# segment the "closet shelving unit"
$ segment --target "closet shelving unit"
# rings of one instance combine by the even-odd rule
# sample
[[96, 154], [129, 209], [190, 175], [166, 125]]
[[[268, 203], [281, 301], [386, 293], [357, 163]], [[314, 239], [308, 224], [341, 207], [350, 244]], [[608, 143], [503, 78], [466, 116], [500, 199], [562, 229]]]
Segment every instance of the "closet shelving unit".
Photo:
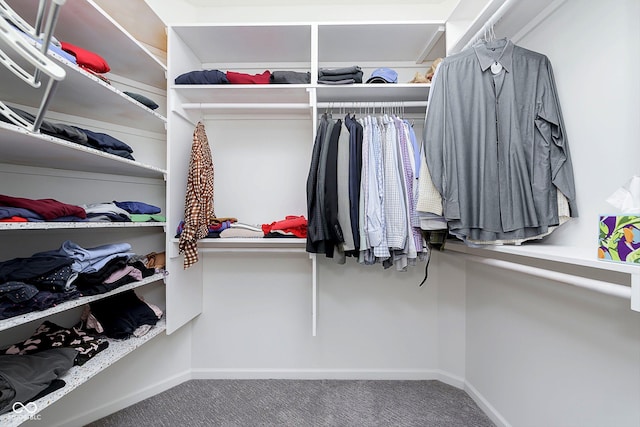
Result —
[[[66, 384], [64, 387], [47, 395], [42, 398], [35, 401], [37, 412], [53, 404], [78, 387], [141, 346], [150, 340], [159, 335], [165, 330], [165, 320], [161, 319], [158, 324], [143, 336], [138, 338], [130, 338], [126, 340], [110, 340], [109, 347], [99, 353], [90, 360], [81, 366], [74, 366], [61, 378]], [[17, 426], [27, 421], [32, 420], [39, 421], [38, 413], [30, 413], [25, 410], [19, 413], [11, 412], [5, 414], [0, 417], [3, 426], [10, 427]]]
[[[237, 216], [240, 221], [259, 224], [278, 220], [289, 214], [306, 215], [305, 184], [318, 117], [325, 111], [342, 112], [380, 111], [381, 107], [397, 107], [424, 117], [429, 84], [408, 83], [417, 72], [424, 74], [436, 58], [444, 56], [444, 23], [432, 21], [411, 22], [297, 23], [186, 25], [170, 26], [168, 34], [168, 131], [169, 135], [168, 190], [168, 223], [175, 224], [182, 220], [191, 137], [195, 123], [204, 121], [214, 160], [215, 178], [214, 207], [218, 216]], [[167, 278], [168, 311], [181, 314], [168, 317], [168, 330], [173, 331], [201, 312], [202, 262], [182, 271], [177, 238], [168, 234], [167, 245], [172, 274]], [[252, 74], [282, 70], [310, 72], [310, 84], [228, 85], [175, 85], [174, 79], [187, 71], [214, 69]], [[305, 254], [305, 239], [203, 239], [198, 244], [200, 252], [291, 253]], [[271, 168], [268, 176], [258, 178], [273, 182], [274, 188], [285, 187], [285, 191], [265, 198], [265, 187], [258, 185], [242, 188], [248, 192], [244, 198], [232, 189], [234, 180], [252, 172], [243, 168], [242, 152], [276, 161], [278, 153], [287, 154], [287, 166]], [[399, 75], [398, 84], [361, 84], [334, 86], [317, 83], [318, 69], [360, 65], [364, 82], [377, 67], [395, 68]], [[273, 136], [256, 141], [256, 137], [242, 131], [256, 124], [274, 122], [280, 123], [284, 132], [291, 132], [287, 137], [289, 145], [277, 142]], [[316, 333], [317, 264], [315, 254], [310, 254], [312, 265], [312, 333]], [[218, 133], [216, 127], [221, 120], [236, 120], [242, 124], [236, 134]], [[242, 146], [227, 156], [229, 144]]]
[[[447, 243], [446, 250], [473, 262], [482, 263], [535, 276], [543, 277], [563, 283], [630, 300], [630, 308], [634, 311], [640, 311], [640, 266], [622, 263], [597, 260], [597, 248], [594, 236], [594, 244], [588, 247], [559, 245], [542, 242], [531, 242], [519, 246], [509, 245], [500, 246], [490, 245], [479, 248], [472, 248], [455, 241]], [[458, 6], [446, 23], [447, 55], [454, 54], [468, 47], [483, 36], [490, 29], [497, 38], [507, 37], [515, 43], [519, 41], [563, 4], [567, 0], [545, 0], [534, 2], [529, 2], [514, 0], [494, 0], [489, 2], [467, 2]], [[468, 7], [474, 3], [479, 7]]]
[[[111, 85], [50, 50], [47, 56], [66, 73], [49, 100], [44, 119], [110, 134], [124, 141], [134, 149], [134, 161], [83, 146], [52, 136], [29, 130], [17, 125], [0, 122], [0, 173], [3, 177], [0, 193], [29, 198], [54, 198], [68, 203], [77, 204], [119, 200], [140, 200], [160, 207], [166, 212], [166, 119], [165, 115], [166, 81], [166, 67], [161, 56], [154, 54], [100, 7], [98, 3], [90, 0], [67, 0], [61, 7], [54, 35], [58, 40], [66, 41], [101, 55], [112, 68], [106, 75]], [[63, 240], [73, 240], [85, 247], [128, 241], [136, 254], [165, 251], [165, 222], [121, 223], [44, 222], [40, 223], [2, 223], [0, 229], [4, 241], [20, 242], [14, 245], [3, 245], [1, 260], [57, 248]], [[0, 320], [2, 347], [8, 346], [26, 331], [26, 336], [37, 326], [36, 321], [53, 316], [67, 316], [84, 304], [132, 289], [137, 289], [157, 306], [164, 307], [163, 273], [154, 275], [103, 294], [70, 300], [49, 309]], [[110, 341], [109, 347], [82, 366], [73, 367], [62, 379], [67, 383], [65, 387], [36, 401], [37, 411], [42, 410], [152, 338], [167, 330], [164, 318], [143, 337], [120, 341]], [[4, 68], [0, 66], [0, 99], [7, 104], [37, 114], [41, 104], [42, 91], [31, 88]], [[35, 22], [38, 0], [6, 0], [8, 6], [28, 23]], [[0, 425], [17, 425], [37, 415], [23, 411], [0, 415]], [[137, 92], [155, 100], [161, 107], [153, 111], [126, 95], [124, 91]], [[146, 13], [145, 25], [164, 26], [143, 1], [135, 1], [137, 11]], [[0, 45], [2, 52], [14, 52], [10, 46]], [[21, 64], [27, 64], [17, 55], [11, 59]], [[37, 48], [38, 43], [30, 39], [29, 44]]]

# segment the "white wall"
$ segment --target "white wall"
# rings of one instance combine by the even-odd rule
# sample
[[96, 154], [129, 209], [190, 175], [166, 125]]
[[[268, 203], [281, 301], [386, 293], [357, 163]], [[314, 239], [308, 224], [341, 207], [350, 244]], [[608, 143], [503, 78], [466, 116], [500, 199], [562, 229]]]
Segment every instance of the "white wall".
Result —
[[640, 66], [640, 5], [637, 0], [621, 0], [605, 3], [592, 0], [569, 0], [548, 19], [518, 43], [523, 47], [545, 53], [552, 62], [568, 135], [573, 161], [580, 218], [552, 235], [549, 241], [553, 243], [595, 246], [597, 241], [598, 215], [618, 212], [604, 200], [640, 170], [637, 160], [640, 156], [640, 83], [636, 71]]
[[[472, 393], [478, 393], [502, 418], [496, 421], [516, 426], [639, 426], [640, 420], [640, 313], [630, 312], [628, 301], [580, 290], [557, 283], [514, 274], [469, 263], [467, 267], [466, 312], [466, 377]], [[580, 218], [554, 232], [549, 243], [593, 247], [595, 257], [598, 214], [615, 211], [603, 201], [637, 171], [640, 152], [640, 80], [636, 75], [640, 62], [640, 3], [636, 0], [609, 2], [569, 0], [552, 15], [517, 44], [548, 55], [553, 65], [573, 157]]]
[[312, 336], [311, 262], [306, 255], [265, 255], [211, 254], [205, 258], [205, 311], [193, 322], [193, 367], [196, 378], [288, 378], [371, 378], [404, 379], [433, 378], [438, 375], [436, 371], [438, 353], [437, 312], [437, 287], [430, 284], [418, 288], [423, 272], [421, 267], [404, 273], [382, 269], [381, 265], [365, 267], [350, 263], [337, 267], [333, 261], [319, 256], [318, 335]]

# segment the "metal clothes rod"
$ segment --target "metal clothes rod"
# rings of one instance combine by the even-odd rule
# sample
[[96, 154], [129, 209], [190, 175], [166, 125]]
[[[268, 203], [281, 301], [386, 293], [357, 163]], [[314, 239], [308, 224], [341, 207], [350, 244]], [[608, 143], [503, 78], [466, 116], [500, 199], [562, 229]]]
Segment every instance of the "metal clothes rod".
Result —
[[297, 253], [306, 254], [306, 248], [239, 248], [241, 247], [233, 248], [229, 247], [225, 248], [221, 247], [211, 248], [202, 247], [197, 249], [200, 252], [206, 253], [211, 252], [226, 252], [239, 253], [243, 252], [248, 253]]
[[555, 281], [587, 289], [612, 296], [631, 300], [632, 294], [632, 288], [628, 286], [612, 283], [554, 271], [507, 261], [482, 257], [468, 254], [463, 254], [466, 259], [478, 263], [509, 270]]
[[403, 107], [407, 108], [416, 107], [427, 107], [427, 100], [423, 101], [399, 101], [395, 102], [391, 101], [387, 102], [323, 102], [317, 103], [317, 108], [368, 108], [377, 107], [375, 108], [384, 107]]
[[506, 13], [518, 0], [506, 0], [491, 16], [486, 22], [474, 35], [465, 45], [461, 50], [464, 50], [472, 46], [487, 30], [495, 25]]

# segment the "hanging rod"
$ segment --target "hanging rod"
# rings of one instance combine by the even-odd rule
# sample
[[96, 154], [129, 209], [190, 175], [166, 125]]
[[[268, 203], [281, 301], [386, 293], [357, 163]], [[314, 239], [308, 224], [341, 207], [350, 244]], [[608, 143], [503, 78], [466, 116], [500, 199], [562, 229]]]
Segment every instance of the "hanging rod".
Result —
[[487, 29], [493, 27], [496, 23], [502, 19], [502, 18], [513, 5], [519, 1], [517, 0], [506, 0], [485, 22], [482, 26], [468, 41], [461, 50], [461, 51], [466, 49], [470, 47], [485, 33]]
[[321, 102], [317, 103], [317, 108], [350, 108], [395, 107], [405, 108], [418, 107], [427, 107], [427, 100], [424, 101], [391, 101], [369, 102]]
[[[633, 287], [613, 283], [555, 271], [526, 265], [513, 262], [467, 254], [459, 254], [464, 256], [467, 260], [486, 265], [496, 267], [555, 281], [594, 291], [608, 295], [631, 300], [632, 298]], [[635, 305], [633, 300], [632, 302], [632, 310]]]
[[241, 253], [239, 252], [249, 253], [306, 253], [306, 248], [275, 248], [271, 247], [259, 248], [237, 247], [199, 247], [198, 251], [204, 253], [222, 252]]

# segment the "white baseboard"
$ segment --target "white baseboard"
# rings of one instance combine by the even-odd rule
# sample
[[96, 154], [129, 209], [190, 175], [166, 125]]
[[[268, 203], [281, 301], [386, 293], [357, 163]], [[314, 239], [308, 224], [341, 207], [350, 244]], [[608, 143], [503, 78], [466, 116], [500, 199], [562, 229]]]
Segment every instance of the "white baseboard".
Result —
[[129, 394], [118, 399], [84, 412], [64, 421], [60, 423], [51, 425], [50, 427], [59, 427], [82, 426], [111, 414], [146, 399], [169, 389], [192, 378], [189, 370], [184, 372], [176, 375]]
[[463, 390], [464, 384], [463, 379], [438, 370], [406, 369], [377, 370], [355, 369], [258, 369], [229, 368], [225, 369], [192, 369], [191, 374], [193, 379], [330, 379], [353, 380], [438, 380]]
[[466, 381], [463, 389], [464, 389], [486, 415], [499, 427], [512, 427], [507, 421], [489, 402], [473, 385]]

